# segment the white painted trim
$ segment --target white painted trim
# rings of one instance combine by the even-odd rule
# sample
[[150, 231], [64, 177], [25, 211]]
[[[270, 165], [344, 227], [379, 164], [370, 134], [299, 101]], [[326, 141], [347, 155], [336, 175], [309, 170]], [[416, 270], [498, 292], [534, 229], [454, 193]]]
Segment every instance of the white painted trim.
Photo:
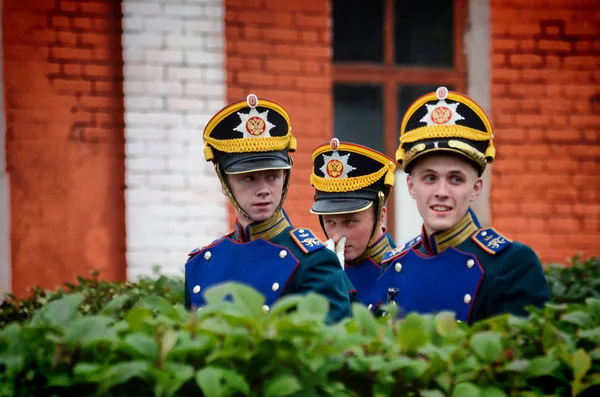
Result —
[[[467, 29], [464, 38], [468, 70], [467, 95], [477, 102], [490, 117], [490, 94], [491, 90], [490, 57], [490, 7], [489, 0], [469, 0], [469, 17]], [[421, 231], [422, 221], [415, 200], [410, 197], [406, 183], [406, 174], [401, 170], [396, 173], [394, 192], [395, 214], [395, 230], [393, 234], [397, 245], [401, 245], [416, 237]], [[482, 226], [488, 226], [491, 222], [490, 195], [491, 175], [491, 166], [488, 166], [483, 176], [484, 182], [483, 190], [478, 199], [473, 202], [472, 206]]]
[[[0, 302], [6, 293], [11, 291], [11, 276], [10, 253], [10, 223], [9, 200], [9, 177], [6, 169], [5, 142], [5, 127], [3, 86], [2, 65], [2, 28], [0, 23], [0, 94], [0, 124]], [[0, 16], [2, 11], [2, 1], [0, 0]]]
[[[468, 26], [465, 36], [465, 44], [468, 72], [467, 94], [481, 106], [490, 118], [491, 116], [491, 40], [490, 1], [474, 0], [469, 0], [469, 13]], [[490, 201], [491, 171], [492, 167], [488, 166], [483, 176], [483, 190], [479, 197], [473, 202], [472, 207], [483, 227], [491, 225], [491, 206]]]

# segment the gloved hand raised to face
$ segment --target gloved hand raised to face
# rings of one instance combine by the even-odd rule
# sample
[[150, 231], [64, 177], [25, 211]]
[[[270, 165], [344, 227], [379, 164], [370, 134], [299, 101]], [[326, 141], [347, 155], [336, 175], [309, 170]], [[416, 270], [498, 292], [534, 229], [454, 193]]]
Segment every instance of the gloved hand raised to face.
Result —
[[339, 243], [335, 244], [333, 239], [329, 239], [324, 243], [326, 243], [326, 247], [334, 252], [337, 256], [339, 261], [342, 268], [344, 268], [345, 259], [344, 256], [344, 252], [346, 240], [347, 240], [346, 237], [342, 237], [338, 242]]

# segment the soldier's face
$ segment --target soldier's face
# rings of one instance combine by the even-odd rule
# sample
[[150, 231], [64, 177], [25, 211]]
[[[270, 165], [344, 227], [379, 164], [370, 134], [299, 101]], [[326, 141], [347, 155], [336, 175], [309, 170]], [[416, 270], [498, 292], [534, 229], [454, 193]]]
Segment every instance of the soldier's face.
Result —
[[232, 192], [236, 200], [242, 209], [250, 216], [249, 220], [243, 217], [238, 214], [238, 220], [244, 227], [253, 222], [263, 221], [271, 217], [281, 201], [285, 179], [283, 170], [268, 170], [262, 171], [228, 175], [228, 182]]
[[480, 194], [483, 182], [470, 162], [459, 155], [438, 154], [418, 159], [407, 178], [407, 183], [410, 195], [416, 200], [419, 212], [423, 219], [426, 232], [430, 235], [435, 232], [447, 230], [453, 227], [465, 216], [472, 201]]
[[[350, 261], [359, 257], [367, 248], [376, 221], [374, 207], [357, 213], [333, 215], [323, 215], [324, 228], [328, 238], [332, 238], [336, 244], [343, 237], [347, 238], [345, 245], [344, 256], [345, 261]], [[385, 207], [382, 212], [382, 219], [385, 215]]]

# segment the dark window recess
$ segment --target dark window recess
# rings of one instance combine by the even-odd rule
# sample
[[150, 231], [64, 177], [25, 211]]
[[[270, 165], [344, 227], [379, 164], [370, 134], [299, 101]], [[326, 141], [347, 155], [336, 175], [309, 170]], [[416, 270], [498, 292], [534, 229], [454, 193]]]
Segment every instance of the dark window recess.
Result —
[[454, 46], [453, 31], [453, 0], [432, 0], [402, 1], [396, 0], [395, 5], [395, 60], [398, 65], [411, 66], [446, 67], [451, 69], [454, 65], [453, 60]]
[[384, 0], [332, 0], [333, 42], [333, 62], [370, 62], [383, 63], [383, 42]]
[[382, 87], [377, 85], [363, 84], [335, 84], [333, 88], [334, 104], [334, 125], [335, 127], [334, 136], [343, 141], [360, 144], [384, 153], [384, 135], [383, 102]]

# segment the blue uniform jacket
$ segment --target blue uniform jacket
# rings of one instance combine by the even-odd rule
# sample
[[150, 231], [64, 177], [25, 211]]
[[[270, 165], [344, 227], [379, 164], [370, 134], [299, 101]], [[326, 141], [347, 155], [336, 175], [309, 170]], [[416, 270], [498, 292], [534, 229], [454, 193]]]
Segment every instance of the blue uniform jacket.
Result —
[[330, 304], [329, 321], [335, 322], [350, 315], [350, 299], [348, 295], [348, 280], [340, 265], [336, 255], [331, 251], [307, 229], [293, 227], [284, 211], [280, 210], [266, 221], [254, 223], [243, 229], [236, 220], [236, 230], [207, 246], [192, 251], [185, 266], [185, 306], [188, 310], [205, 304], [202, 292], [212, 286], [228, 281], [236, 281], [253, 287], [265, 296], [267, 309], [280, 297], [288, 294], [299, 293], [316, 292], [327, 298]]
[[458, 320], [471, 323], [491, 316], [507, 313], [526, 315], [525, 307], [529, 305], [542, 306], [549, 300], [549, 288], [539, 259], [530, 247], [518, 242], [513, 242], [491, 228], [482, 228], [471, 209], [461, 221], [449, 231], [438, 232], [427, 238], [424, 233], [401, 247], [387, 253], [383, 261], [388, 266], [377, 282], [377, 304], [386, 304], [389, 296], [397, 304], [402, 315], [410, 312], [433, 313], [446, 310], [455, 312]]
[[384, 229], [384, 233], [374, 244], [367, 248], [361, 256], [352, 261], [345, 261], [345, 272], [354, 288], [351, 292], [357, 300], [366, 305], [372, 303], [369, 299], [375, 289], [377, 280], [382, 272], [381, 262], [387, 252], [397, 247], [388, 231]]

